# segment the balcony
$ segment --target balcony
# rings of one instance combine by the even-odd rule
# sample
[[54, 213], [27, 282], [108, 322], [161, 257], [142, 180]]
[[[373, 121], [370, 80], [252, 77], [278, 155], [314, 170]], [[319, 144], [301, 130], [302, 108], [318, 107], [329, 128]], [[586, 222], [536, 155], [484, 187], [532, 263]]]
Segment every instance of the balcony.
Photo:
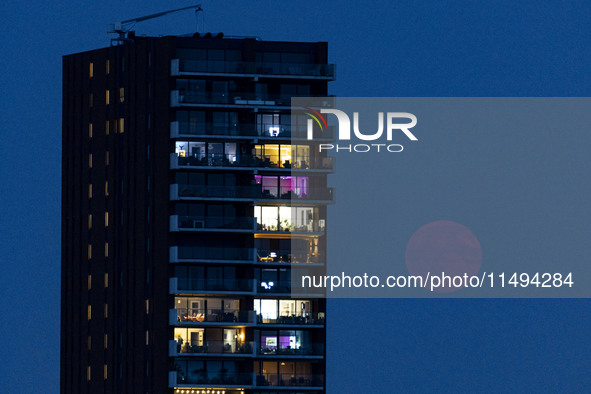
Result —
[[[229, 136], [238, 138], [249, 139], [257, 138], [275, 140], [295, 139], [307, 140], [307, 130], [299, 128], [293, 130], [291, 125], [265, 124], [239, 124], [217, 125], [209, 123], [196, 123], [175, 121], [170, 123], [170, 134], [172, 139], [189, 137], [192, 138], [202, 137], [213, 138], [217, 137], [225, 139]], [[329, 126], [327, 131], [319, 132], [315, 130], [314, 141], [333, 141], [336, 133], [334, 126]]]
[[264, 315], [258, 314], [257, 317], [257, 325], [320, 325], [324, 326], [325, 322], [325, 313], [321, 312], [316, 313], [314, 312], [306, 312], [304, 313], [295, 314], [289, 315], [272, 315], [268, 314]]
[[322, 389], [324, 385], [324, 375], [310, 374], [291, 374], [293, 373], [278, 374], [262, 373], [256, 375], [256, 386], [268, 387], [269, 386], [276, 387], [274, 386], [289, 387], [314, 387], [320, 389]]
[[307, 250], [289, 249], [259, 249], [257, 252], [257, 262], [266, 263], [283, 263], [294, 264], [298, 263], [313, 264], [322, 264], [326, 261], [324, 253], [311, 253]]
[[245, 76], [250, 77], [263, 76], [271, 78], [284, 78], [315, 79], [334, 80], [336, 76], [336, 66], [332, 64], [265, 63], [236, 61], [232, 62], [228, 61], [211, 61], [201, 60], [171, 59], [171, 76], [190, 75], [203, 76], [223, 74], [228, 74], [228, 76]]
[[200, 341], [195, 341], [193, 344], [188, 341], [182, 342], [175, 340], [169, 340], [169, 356], [173, 357], [180, 356], [191, 356], [230, 355], [242, 357], [249, 356], [253, 356], [255, 348], [254, 342], [250, 341], [232, 342], [216, 340]]
[[256, 228], [255, 218], [251, 217], [225, 217], [203, 216], [170, 215], [170, 232], [187, 231], [229, 232], [253, 232]]
[[[238, 108], [279, 107], [283, 109], [291, 109], [291, 100], [293, 96], [290, 94], [258, 94], [250, 92], [206, 92], [186, 91], [172, 90], [170, 96], [170, 107], [177, 107]], [[326, 100], [318, 103], [317, 106], [329, 107], [333, 105], [333, 100], [329, 96]]]
[[268, 347], [263, 345], [257, 346], [257, 355], [259, 356], [282, 357], [289, 356], [293, 357], [302, 356], [310, 357], [308, 356], [324, 356], [324, 351], [325, 347], [323, 343], [305, 343], [301, 345], [292, 348], [288, 346], [283, 348], [276, 347]]
[[279, 280], [263, 281], [262, 280], [257, 282], [256, 290], [257, 294], [291, 294], [291, 280], [283, 280], [281, 281]]
[[225, 293], [234, 294], [253, 294], [256, 290], [255, 279], [216, 279], [186, 278], [178, 278], [174, 277], [169, 279], [169, 294], [221, 294]]
[[312, 234], [321, 233], [325, 233], [325, 220], [318, 220], [317, 223], [313, 221], [303, 225], [296, 225], [291, 221], [287, 219], [283, 219], [273, 220], [265, 219], [263, 223], [257, 223], [257, 232], [267, 232], [308, 233]]
[[192, 168], [227, 169], [244, 170], [260, 169], [289, 172], [315, 172], [313, 171], [325, 172], [334, 170], [334, 157], [330, 157], [308, 158], [292, 165], [282, 163], [278, 163], [278, 159], [270, 156], [259, 157], [255, 155], [238, 155], [214, 154], [199, 156], [180, 156], [175, 153], [171, 153], [170, 160], [170, 169], [174, 170], [187, 167]]
[[334, 202], [334, 188], [307, 188], [307, 193], [295, 193], [293, 187], [264, 187], [260, 185], [222, 186], [198, 185], [184, 185], [174, 184], [170, 186], [170, 200], [196, 200], [205, 199], [228, 200], [240, 200], [247, 201], [267, 200], [271, 201], [282, 200], [290, 203], [299, 201], [325, 203], [329, 203]]
[[170, 309], [169, 322], [170, 325], [186, 324], [193, 325], [242, 325], [254, 323], [254, 315], [253, 311], [239, 310], [204, 309], [182, 308], [178, 308], [176, 309]]
[[[169, 374], [169, 387], [175, 387], [174, 382], [175, 380], [177, 385], [191, 385], [208, 386], [241, 387], [249, 387], [253, 386], [253, 381], [254, 375], [251, 373], [236, 373], [220, 372], [214, 373], [196, 370], [192, 371], [186, 371], [180, 370], [178, 371], [171, 371], [173, 374]], [[174, 379], [170, 379], [171, 375]]]
[[256, 252], [254, 248], [228, 247], [221, 247], [181, 246], [171, 246], [169, 252], [169, 260], [171, 263], [190, 262], [226, 263], [246, 263], [251, 264], [255, 262]]

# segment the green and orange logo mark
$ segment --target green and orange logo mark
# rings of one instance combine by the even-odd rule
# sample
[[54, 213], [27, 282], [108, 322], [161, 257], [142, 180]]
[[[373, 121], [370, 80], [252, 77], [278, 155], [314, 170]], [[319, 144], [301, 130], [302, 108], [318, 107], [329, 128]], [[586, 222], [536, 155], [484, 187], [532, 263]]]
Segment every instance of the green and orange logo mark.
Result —
[[309, 112], [305, 112], [305, 115], [306, 114], [312, 118], [317, 123], [320, 128], [321, 132], [322, 132], [326, 129], [328, 129], [327, 123], [323, 116], [317, 111], [311, 108], [307, 107], [305, 107], [305, 109], [311, 111]]

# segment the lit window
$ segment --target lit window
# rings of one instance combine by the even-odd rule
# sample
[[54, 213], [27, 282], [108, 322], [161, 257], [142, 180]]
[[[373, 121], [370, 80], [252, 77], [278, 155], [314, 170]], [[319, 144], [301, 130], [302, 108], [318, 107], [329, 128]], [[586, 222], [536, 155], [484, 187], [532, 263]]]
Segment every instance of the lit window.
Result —
[[90, 381], [91, 379], [91, 367], [89, 366], [87, 366], [87, 381]]
[[104, 348], [107, 349], [108, 347], [108, 334], [104, 334]]
[[119, 99], [121, 103], [123, 103], [125, 99], [124, 88], [119, 88]]
[[92, 257], [92, 245], [90, 244], [88, 244], [88, 259], [91, 259]]
[[92, 123], [89, 123], [88, 131], [89, 135], [89, 138], [92, 138], [93, 134], [93, 127]]
[[104, 287], [107, 288], [109, 283], [109, 279], [107, 278], [109, 278], [108, 273], [105, 273], [104, 278]]
[[93, 93], [90, 93], [89, 96], [89, 107], [92, 108], [93, 106]]
[[110, 103], [110, 92], [107, 88], [105, 95], [106, 93], [105, 99], [106, 101], [106, 105], [109, 105]]
[[92, 197], [92, 184], [89, 184], [88, 187], [88, 198], [91, 199]]
[[105, 181], [105, 196], [109, 196], [109, 192], [108, 181]]
[[87, 285], [89, 291], [91, 288], [92, 276], [90, 275], [88, 275], [88, 283]]
[[108, 58], [106, 61], [106, 74], [109, 74], [110, 72], [110, 61]]
[[89, 65], [89, 77], [92, 78], [94, 74], [93, 67], [93, 62], [90, 62]]
[[108, 318], [108, 304], [105, 303], [104, 306], [104, 318]]
[[89, 214], [88, 217], [88, 229], [91, 229], [92, 227], [92, 214]]
[[107, 377], [107, 364], [104, 364], [104, 378], [106, 381]]
[[105, 154], [105, 164], [108, 165], [110, 164], [110, 160], [109, 151], [106, 151]]
[[90, 320], [91, 320], [91, 305], [88, 305], [87, 308], [87, 319]]
[[146, 314], [149, 314], [149, 301], [147, 298], [145, 301]]
[[108, 242], [105, 242], [105, 248], [104, 253], [105, 251], [105, 257], [108, 257], [109, 255], [109, 246]]
[[109, 135], [110, 129], [110, 125], [108, 120], [107, 119], [105, 126], [105, 134], [108, 135]]
[[146, 345], [149, 345], [149, 330], [147, 330], [146, 329], [145, 334]]
[[124, 133], [124, 118], [119, 118], [118, 123], [119, 134], [120, 133]]
[[108, 227], [109, 225], [109, 213], [107, 212], [105, 212], [104, 217], [105, 223], [105, 227]]
[[89, 168], [92, 168], [92, 163], [93, 161], [92, 154], [89, 154]]

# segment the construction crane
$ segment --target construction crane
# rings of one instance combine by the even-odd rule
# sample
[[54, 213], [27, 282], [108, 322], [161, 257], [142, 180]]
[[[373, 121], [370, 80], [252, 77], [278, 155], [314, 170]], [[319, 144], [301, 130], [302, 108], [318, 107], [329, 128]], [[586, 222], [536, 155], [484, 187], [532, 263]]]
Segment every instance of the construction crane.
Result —
[[195, 5], [189, 6], [171, 10], [156, 13], [123, 21], [114, 23], [108, 25], [108, 33], [114, 33], [119, 35], [119, 37], [110, 39], [112, 44], [114, 40], [115, 41], [120, 42], [125, 42], [131, 38], [130, 35], [133, 35], [134, 32], [129, 29], [136, 23], [151, 19], [157, 18], [165, 15], [189, 9], [195, 9], [196, 14], [203, 10], [200, 3]]

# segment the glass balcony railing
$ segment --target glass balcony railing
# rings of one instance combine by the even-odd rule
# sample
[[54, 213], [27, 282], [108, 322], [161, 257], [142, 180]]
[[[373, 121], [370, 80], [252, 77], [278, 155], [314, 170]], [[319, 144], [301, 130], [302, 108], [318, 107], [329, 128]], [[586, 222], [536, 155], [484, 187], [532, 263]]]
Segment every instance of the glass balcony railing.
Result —
[[177, 384], [215, 385], [232, 386], [240, 385], [241, 386], [251, 386], [253, 383], [253, 375], [250, 373], [241, 373], [217, 372], [208, 372], [197, 370], [189, 371], [181, 370], [177, 370]]
[[255, 252], [254, 248], [226, 247], [212, 247], [190, 246], [178, 246], [172, 248], [173, 254], [173, 262], [181, 260], [213, 260], [230, 261], [234, 260], [241, 261], [250, 261], [254, 260]]
[[173, 215], [171, 218], [171, 230], [175, 230], [174, 225], [176, 219], [177, 229], [179, 230], [210, 229], [244, 230], [253, 230], [255, 227], [255, 218], [251, 217], [226, 217], [204, 216], [193, 216]]
[[324, 355], [324, 344], [320, 343], [309, 343], [296, 346], [293, 348], [289, 346], [281, 348], [276, 346], [272, 347], [268, 347], [263, 345], [257, 347], [257, 354], [262, 355], [292, 356], [303, 355]]
[[287, 249], [284, 250], [280, 249], [259, 249], [257, 252], [257, 261], [267, 263], [320, 263], [325, 262], [325, 257], [324, 253], [311, 253], [307, 250]]
[[[273, 106], [290, 107], [293, 94], [283, 94], [243, 92], [216, 92], [200, 91], [172, 90], [170, 103], [173, 108], [182, 104], [190, 105], [241, 106]], [[320, 101], [315, 105], [320, 106], [328, 107], [333, 105], [332, 97], [328, 97], [325, 101]]]
[[231, 186], [221, 186], [199, 185], [178, 185], [178, 196], [181, 198], [195, 198], [199, 197], [208, 198], [259, 198], [263, 195], [261, 185]]
[[274, 315], [268, 315], [257, 314], [257, 324], [275, 324], [298, 325], [324, 325], [325, 321], [325, 314], [322, 312], [315, 313], [313, 312], [304, 312], [299, 314], [272, 316]]
[[292, 95], [280, 94], [257, 94], [249, 92], [209, 92], [205, 91], [201, 92], [187, 91], [172, 91], [171, 99], [171, 103], [174, 107], [179, 104], [197, 104], [236, 105], [246, 105], [279, 106], [290, 106]]
[[292, 200], [318, 200], [333, 201], [333, 188], [318, 188], [310, 187], [306, 188], [304, 193], [302, 188], [295, 190], [292, 186], [280, 187], [273, 187], [265, 186], [262, 191], [262, 198]]
[[254, 343], [249, 341], [235, 342], [231, 342], [218, 340], [196, 341], [186, 341], [184, 342], [176, 340], [176, 353], [183, 355], [184, 354], [254, 354]]
[[177, 322], [186, 323], [253, 323], [253, 313], [250, 311], [228, 310], [212, 309], [179, 308], [177, 308]]
[[315, 77], [334, 78], [336, 69], [334, 64], [310, 64], [288, 63], [265, 63], [234, 61], [215, 61], [199, 60], [179, 59], [178, 62], [178, 71], [182, 73], [219, 73], [242, 74], [267, 75], [309, 77]]
[[285, 232], [306, 233], [325, 232], [325, 222], [320, 220], [316, 221], [311, 221], [306, 224], [301, 225], [295, 224], [287, 219], [281, 220], [279, 219], [275, 220], [265, 219], [263, 223], [257, 223], [257, 231], [264, 232]]
[[181, 156], [172, 152], [173, 168], [186, 166], [201, 167], [247, 167], [251, 168], [256, 167], [260, 168], [302, 170], [332, 170], [334, 167], [334, 157], [323, 157], [317, 158], [309, 157], [305, 159], [301, 159], [293, 163], [286, 161], [280, 164], [279, 158], [272, 155], [258, 156], [250, 154], [248, 155], [224, 154], [213, 154], [197, 156]]
[[308, 374], [294, 374], [290, 373], [280, 374], [262, 373], [256, 375], [256, 386], [301, 386], [322, 387], [324, 384], [324, 375]]
[[277, 280], [260, 280], [257, 285], [256, 290], [258, 294], [277, 294], [279, 293], [284, 294], [291, 293], [291, 280], [285, 280], [281, 281]]
[[228, 291], [253, 292], [255, 287], [255, 281], [252, 279], [213, 279], [189, 278], [178, 278], [177, 286], [179, 292], [204, 291]]
[[[303, 139], [307, 139], [307, 132], [306, 128], [300, 128], [292, 129], [291, 125], [265, 124], [235, 124], [219, 125], [208, 123], [180, 122], [172, 122], [171, 129], [171, 136], [176, 137], [182, 135], [233, 136], [256, 137], [262, 137], [282, 139], [294, 138]], [[330, 140], [334, 139], [335, 131], [335, 126], [330, 126], [322, 132], [315, 131], [314, 136], [314, 140], [325, 139]]]
[[228, 186], [190, 185], [178, 185], [178, 197], [183, 198], [196, 198], [200, 197], [205, 198], [237, 198], [260, 199], [304, 200], [333, 201], [333, 188], [307, 188], [305, 194], [301, 189], [296, 192], [293, 187], [264, 187], [260, 185]]

